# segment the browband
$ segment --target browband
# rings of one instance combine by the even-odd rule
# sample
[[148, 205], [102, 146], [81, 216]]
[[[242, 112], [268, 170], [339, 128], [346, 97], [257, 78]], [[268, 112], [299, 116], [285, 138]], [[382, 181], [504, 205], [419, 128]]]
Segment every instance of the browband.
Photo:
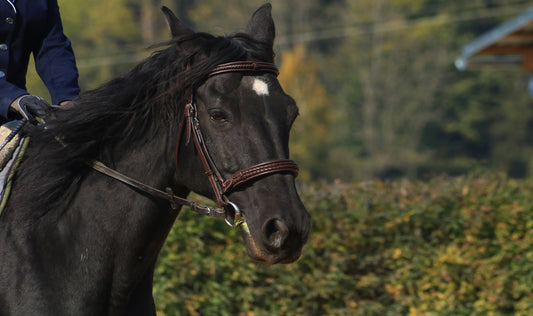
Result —
[[208, 74], [208, 78], [220, 74], [230, 72], [266, 72], [275, 74], [277, 76], [279, 75], [279, 71], [277, 67], [273, 63], [252, 61], [236, 61], [238, 62], [233, 62], [221, 64], [217, 66]]

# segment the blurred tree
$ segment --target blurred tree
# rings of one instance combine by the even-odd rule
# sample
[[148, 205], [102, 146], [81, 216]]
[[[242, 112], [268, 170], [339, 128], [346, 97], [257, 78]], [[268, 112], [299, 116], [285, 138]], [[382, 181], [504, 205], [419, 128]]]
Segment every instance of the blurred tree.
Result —
[[453, 34], [449, 29], [421, 22], [409, 21], [405, 18], [420, 8], [424, 2], [419, 0], [373, 1], [350, 2], [346, 10], [345, 20], [366, 25], [361, 34], [346, 39], [336, 58], [332, 64], [335, 70], [328, 72], [330, 77], [338, 77], [331, 81], [342, 88], [338, 93], [332, 93], [338, 98], [336, 103], [347, 116], [342, 123], [351, 125], [351, 130], [344, 129], [338, 132], [350, 133], [344, 137], [358, 143], [356, 152], [345, 152], [340, 148], [339, 157], [351, 157], [353, 165], [353, 172], [350, 176], [366, 178], [370, 176], [384, 177], [407, 174], [416, 175], [418, 165], [428, 159], [428, 153], [419, 150], [419, 142], [425, 125], [431, 120], [439, 115], [438, 110], [433, 106], [435, 98], [445, 79], [445, 74], [451, 63], [453, 57], [450, 47]]
[[260, 1], [234, 0], [226, 1], [205, 1], [193, 3], [188, 11], [188, 15], [193, 24], [194, 29], [198, 31], [205, 31], [213, 34], [220, 35], [230, 34], [239, 31], [244, 31], [251, 14], [264, 2]]
[[[78, 62], [80, 74], [80, 84], [83, 90], [93, 88], [128, 69], [131, 65], [131, 56], [136, 54], [139, 50], [142, 42], [140, 20], [136, 13], [130, 5], [130, 0], [119, 0], [103, 2], [94, 0], [76, 1], [70, 1], [58, 0], [60, 7], [65, 33], [71, 38]], [[134, 58], [135, 62], [141, 58]]]
[[286, 92], [294, 98], [300, 109], [300, 118], [294, 123], [291, 139], [291, 153], [295, 160], [300, 163], [302, 171], [302, 178], [307, 180], [327, 177], [328, 169], [324, 168], [328, 160], [328, 149], [331, 136], [329, 131], [332, 120], [332, 114], [325, 89], [320, 82], [318, 64], [307, 54], [303, 45], [297, 45], [292, 50], [283, 52], [279, 80]]

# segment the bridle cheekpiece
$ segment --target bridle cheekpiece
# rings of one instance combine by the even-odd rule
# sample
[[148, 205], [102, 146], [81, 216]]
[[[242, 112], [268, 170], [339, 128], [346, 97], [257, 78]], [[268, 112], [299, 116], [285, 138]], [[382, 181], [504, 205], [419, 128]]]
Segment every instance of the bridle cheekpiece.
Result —
[[[192, 139], [198, 154], [206, 175], [207, 175], [215, 196], [218, 205], [228, 211], [228, 207], [232, 209], [234, 219], [233, 222], [237, 223], [242, 219], [242, 215], [238, 207], [227, 198], [228, 193], [247, 183], [264, 176], [277, 173], [291, 173], [295, 178], [299, 172], [298, 164], [292, 160], [286, 159], [281, 159], [264, 162], [255, 165], [241, 170], [235, 173], [226, 180], [218, 169], [209, 152], [200, 128], [195, 101], [194, 92], [192, 92], [188, 103], [185, 107], [183, 118], [180, 127], [180, 131], [177, 139], [175, 160], [176, 166], [176, 170], [178, 170], [178, 153], [182, 135], [185, 128], [186, 132], [186, 145]], [[276, 66], [272, 63], [248, 61], [240, 61], [236, 62], [226, 63], [217, 66], [206, 76], [209, 78], [221, 74], [233, 72], [246, 73], [271, 73], [277, 76], [279, 72]], [[226, 221], [229, 225], [233, 225], [228, 221], [226, 215]]]

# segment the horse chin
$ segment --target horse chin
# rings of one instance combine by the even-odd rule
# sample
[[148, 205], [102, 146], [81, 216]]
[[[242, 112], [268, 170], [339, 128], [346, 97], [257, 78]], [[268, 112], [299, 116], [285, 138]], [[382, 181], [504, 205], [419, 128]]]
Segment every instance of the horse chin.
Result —
[[289, 253], [283, 252], [277, 253], [273, 253], [265, 250], [258, 246], [252, 235], [246, 222], [245, 222], [240, 225], [242, 230], [242, 234], [243, 238], [246, 248], [248, 256], [254, 260], [268, 264], [272, 265], [275, 264], [286, 264], [291, 263], [295, 261], [300, 257], [301, 253], [301, 249]]

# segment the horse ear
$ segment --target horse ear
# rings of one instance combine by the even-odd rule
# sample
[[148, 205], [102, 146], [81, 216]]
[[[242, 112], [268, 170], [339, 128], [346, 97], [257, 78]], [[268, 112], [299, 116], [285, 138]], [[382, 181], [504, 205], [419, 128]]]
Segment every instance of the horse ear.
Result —
[[171, 31], [172, 37], [177, 37], [194, 33], [191, 29], [187, 27], [184, 23], [180, 21], [178, 17], [174, 14], [172, 10], [165, 6], [164, 5], [161, 9], [165, 15], [165, 17], [169, 25]]
[[272, 7], [270, 3], [265, 4], [255, 11], [250, 20], [247, 27], [246, 32], [254, 38], [255, 40], [269, 44], [270, 46], [274, 46], [273, 45], [275, 34], [275, 26], [272, 17], [271, 13]]

